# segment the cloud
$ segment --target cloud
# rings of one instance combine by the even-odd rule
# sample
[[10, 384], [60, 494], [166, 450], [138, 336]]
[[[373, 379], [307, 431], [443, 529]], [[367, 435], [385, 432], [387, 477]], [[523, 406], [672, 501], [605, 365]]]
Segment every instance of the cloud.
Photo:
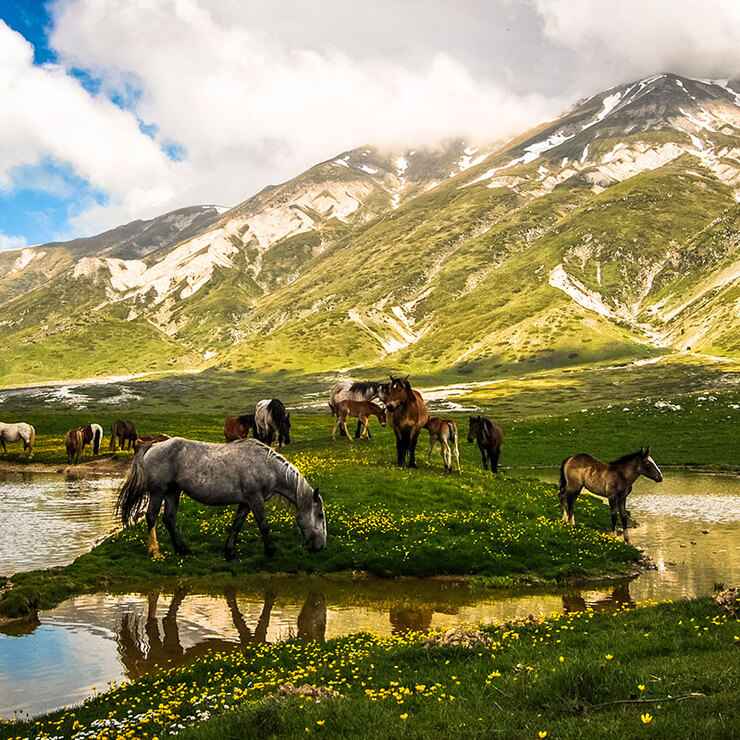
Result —
[[292, 177], [303, 169], [341, 151], [368, 143], [385, 147], [420, 146], [458, 135], [488, 143], [512, 134], [557, 111], [565, 103], [556, 96], [517, 93], [490, 80], [481, 80], [450, 53], [433, 49], [418, 54], [413, 63], [406, 59], [367, 55], [357, 58], [325, 38], [316, 46], [309, 28], [302, 42], [250, 26], [251, 13], [243, 3], [171, 0], [155, 3], [131, 3], [126, 0], [68, 0], [56, 6], [52, 44], [64, 64], [89, 70], [108, 94], [127, 94], [139, 119], [157, 126], [156, 141], [178, 143], [189, 168], [188, 180], [180, 180], [171, 205], [198, 202], [236, 203], [264, 186]]
[[590, 70], [589, 75], [601, 80], [612, 78], [613, 84], [660, 72], [670, 72], [697, 77], [731, 77], [740, 73], [740, 4], [735, 0], [717, 0], [701, 3], [690, 0], [620, 0], [599, 13], [591, 0], [535, 0], [535, 6], [544, 23], [544, 35], [550, 40], [576, 53], [584, 70]]
[[1, 232], [0, 233], [0, 251], [18, 249], [26, 246], [26, 240], [22, 237], [7, 235]]
[[105, 193], [114, 208], [127, 215], [139, 211], [158, 210], [175, 196], [180, 164], [170, 161], [156, 142], [142, 133], [134, 115], [117, 107], [105, 95], [93, 96], [61, 66], [49, 64], [41, 66], [33, 65], [33, 48], [24, 38], [0, 20], [0, 86], [3, 110], [0, 120], [0, 189], [30, 186], [58, 193], [62, 184], [54, 176], [44, 177], [44, 165], [49, 162], [59, 163], [70, 168], [93, 187]]

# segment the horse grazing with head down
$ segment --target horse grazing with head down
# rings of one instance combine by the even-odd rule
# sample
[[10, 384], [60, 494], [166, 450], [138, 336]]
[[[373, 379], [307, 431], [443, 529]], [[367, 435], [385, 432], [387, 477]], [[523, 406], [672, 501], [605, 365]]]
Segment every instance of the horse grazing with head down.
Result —
[[83, 434], [83, 454], [84, 452], [84, 447], [88, 444], [92, 444], [93, 452], [94, 455], [98, 455], [103, 437], [103, 431], [102, 426], [96, 423], [92, 423], [79, 427]]
[[390, 422], [396, 437], [397, 464], [402, 467], [406, 465], [411, 468], [417, 468], [415, 454], [419, 436], [421, 431], [426, 425], [429, 418], [426, 405], [421, 394], [412, 388], [408, 378], [397, 378], [390, 375], [390, 382], [381, 397], [390, 413]]
[[[333, 415], [337, 416], [337, 405], [342, 401], [371, 402], [382, 398], [389, 384], [372, 381], [357, 381], [348, 379], [336, 382], [331, 391], [328, 404]], [[358, 418], [355, 434], [355, 438], [359, 438], [362, 433], [362, 421]], [[346, 435], [346, 430], [342, 428], [342, 433]], [[368, 429], [368, 436], [371, 436]]]
[[0, 443], [3, 453], [7, 453], [6, 443], [13, 443], [22, 441], [24, 451], [26, 452], [29, 459], [33, 456], [33, 447], [35, 443], [36, 435], [36, 430], [32, 425], [24, 422], [10, 423], [6, 423], [0, 422]]
[[224, 424], [224, 437], [227, 442], [248, 438], [251, 429], [256, 435], [255, 414], [243, 414], [238, 416], [232, 416], [226, 417]]
[[485, 416], [474, 416], [469, 418], [468, 442], [476, 441], [481, 455], [483, 468], [488, 470], [489, 464], [491, 472], [496, 473], [498, 469], [498, 465], [503, 439], [503, 431], [500, 426]]
[[351, 440], [346, 424], [347, 417], [356, 417], [362, 426], [360, 439], [369, 439], [369, 433], [368, 424], [371, 416], [376, 416], [381, 426], [385, 427], [387, 422], [386, 410], [377, 404], [367, 401], [359, 401], [343, 400], [336, 403], [333, 409], [337, 419], [332, 432], [332, 439], [336, 438], [337, 429], [341, 428], [344, 434]]
[[138, 436], [134, 423], [127, 420], [116, 420], [111, 427], [111, 436], [109, 448], [115, 452], [117, 442], [121, 449], [131, 449], [133, 446]]
[[65, 436], [65, 446], [68, 460], [68, 464], [79, 464], [85, 445], [83, 427], [70, 429]]
[[265, 501], [278, 494], [296, 509], [296, 521], [303, 536], [304, 544], [312, 552], [326, 547], [327, 533], [323, 502], [318, 489], [313, 489], [293, 465], [269, 447], [253, 439], [240, 440], [227, 444], [206, 443], [176, 437], [157, 444], [143, 446], [135, 453], [129, 474], [118, 494], [117, 511], [124, 526], [129, 525], [146, 507], [146, 522], [149, 532], [149, 554], [154, 557], [160, 555], [155, 523], [164, 502], [164, 521], [176, 554], [187, 555], [189, 551], [175, 523], [181, 491], [203, 505], [222, 506], [236, 504], [237, 509], [225, 547], [226, 559], [234, 559], [237, 539], [248, 513], [252, 512], [262, 537], [266, 556], [273, 555], [274, 548], [265, 514]]
[[561, 464], [559, 489], [561, 513], [564, 522], [574, 525], [574, 505], [579, 494], [584, 486], [590, 492], [607, 498], [611, 509], [611, 521], [612, 533], [616, 534], [617, 516], [621, 519], [624, 540], [629, 543], [628, 524], [628, 516], [626, 508], [626, 499], [638, 477], [643, 475], [656, 482], [661, 482], [664, 476], [651, 456], [649, 447], [626, 455], [610, 463], [605, 463], [587, 454], [582, 453], [566, 458]]
[[276, 436], [279, 447], [291, 443], [290, 434], [291, 425], [290, 416], [282, 402], [278, 399], [263, 399], [256, 404], [254, 419], [254, 435], [260, 441], [271, 446]]
[[451, 420], [442, 419], [437, 417], [429, 417], [425, 428], [429, 431], [430, 444], [427, 462], [431, 464], [431, 458], [433, 450], [436, 444], [439, 443], [445, 470], [448, 474], [453, 471], [453, 455], [457, 466], [458, 472], [461, 472], [458, 442], [458, 432], [456, 423]]

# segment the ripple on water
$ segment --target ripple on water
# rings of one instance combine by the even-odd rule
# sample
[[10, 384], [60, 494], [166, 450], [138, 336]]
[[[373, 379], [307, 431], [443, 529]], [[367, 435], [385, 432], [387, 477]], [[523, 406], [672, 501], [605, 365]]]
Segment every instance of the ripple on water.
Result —
[[700, 521], [715, 523], [729, 523], [740, 522], [740, 496], [728, 495], [715, 495], [707, 494], [700, 496], [691, 494], [683, 495], [640, 494], [634, 497], [631, 503], [632, 509], [638, 512], [658, 516], [670, 516], [685, 520]]
[[10, 575], [17, 572], [68, 564], [92, 547], [97, 541], [115, 530], [115, 499], [119, 480], [114, 478], [74, 479], [57, 476], [18, 474], [7, 474], [0, 477], [0, 575]]

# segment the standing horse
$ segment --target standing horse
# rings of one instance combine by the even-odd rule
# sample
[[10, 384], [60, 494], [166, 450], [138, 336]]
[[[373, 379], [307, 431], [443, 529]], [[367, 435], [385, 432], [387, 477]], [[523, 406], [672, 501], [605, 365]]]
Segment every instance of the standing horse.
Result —
[[291, 427], [290, 416], [282, 402], [278, 399], [266, 399], [259, 401], [256, 405], [254, 419], [255, 438], [271, 446], [277, 434], [279, 448], [290, 443], [290, 431]]
[[411, 468], [417, 468], [415, 454], [419, 435], [429, 419], [425, 402], [421, 394], [412, 388], [408, 378], [396, 378], [390, 375], [390, 382], [383, 394], [386, 407], [391, 413], [391, 425], [396, 436], [397, 464], [401, 467], [407, 464]]
[[605, 463], [587, 454], [579, 454], [566, 458], [561, 464], [559, 489], [561, 513], [564, 522], [575, 525], [574, 512], [575, 501], [583, 487], [593, 493], [607, 498], [610, 504], [612, 533], [616, 535], [617, 515], [621, 520], [624, 540], [629, 543], [628, 524], [628, 517], [626, 509], [626, 499], [638, 477], [643, 475], [658, 483], [663, 480], [662, 473], [651, 456], [649, 447], [626, 455], [610, 463]]
[[337, 420], [332, 433], [332, 438], [335, 439], [337, 428], [341, 428], [344, 434], [351, 441], [346, 424], [347, 417], [356, 417], [362, 426], [360, 439], [369, 439], [369, 431], [368, 426], [370, 416], [376, 416], [381, 426], [385, 427], [387, 422], [386, 411], [380, 406], [374, 403], [367, 401], [359, 401], [343, 400], [336, 403], [332, 409], [336, 415]]
[[313, 489], [293, 465], [269, 447], [253, 439], [242, 440], [227, 444], [204, 443], [176, 437], [155, 445], [143, 446], [135, 453], [129, 475], [118, 493], [117, 510], [125, 527], [129, 525], [143, 509], [148, 494], [146, 521], [149, 532], [149, 553], [153, 557], [160, 555], [156, 532], [156, 522], [163, 501], [165, 506], [164, 521], [176, 553], [185, 556], [189, 551], [176, 525], [176, 518], [181, 491], [203, 505], [222, 506], [237, 504], [237, 509], [225, 547], [225, 558], [233, 560], [238, 535], [250, 510], [260, 531], [267, 557], [275, 552], [265, 514], [265, 501], [277, 494], [296, 507], [296, 523], [302, 533], [304, 544], [310, 551], [318, 551], [326, 546], [327, 533], [323, 502], [318, 489]]
[[[336, 383], [331, 390], [329, 400], [329, 406], [333, 415], [337, 414], [336, 407], [339, 402], [344, 401], [373, 401], [377, 399], [383, 400], [383, 396], [388, 389], [388, 384], [372, 381], [356, 381], [347, 379]], [[355, 433], [355, 438], [359, 438], [362, 432], [361, 420], [358, 419], [357, 427]], [[344, 429], [342, 433], [346, 433]]]
[[483, 468], [487, 470], [490, 464], [491, 472], [496, 473], [498, 469], [498, 465], [503, 439], [503, 431], [499, 425], [484, 416], [475, 416], [469, 418], [469, 428], [467, 438], [468, 442], [476, 441], [481, 455]]
[[98, 424], [92, 423], [81, 427], [80, 428], [83, 434], [83, 454], [84, 452], [84, 447], [88, 444], [92, 444], [93, 452], [94, 455], [98, 455], [99, 453], [103, 435], [103, 428]]
[[6, 423], [0, 422], [0, 443], [3, 453], [7, 453], [6, 443], [14, 443], [19, 441], [23, 441], [23, 448], [29, 460], [33, 455], [33, 447], [35, 443], [36, 435], [36, 431], [33, 426], [25, 422], [11, 423]]
[[83, 428], [75, 428], [68, 431], [65, 436], [65, 446], [68, 460], [68, 464], [79, 464], [85, 446]]
[[456, 423], [451, 420], [447, 420], [436, 417], [429, 417], [425, 428], [429, 431], [430, 444], [427, 462], [431, 465], [431, 456], [436, 443], [440, 443], [440, 448], [445, 470], [448, 473], [453, 471], [452, 458], [456, 461], [458, 472], [461, 472], [458, 442], [458, 431]]
[[244, 415], [226, 417], [224, 424], [224, 434], [226, 442], [234, 441], [238, 439], [244, 439], [248, 437], [251, 429], [256, 435], [255, 414], [242, 414]]
[[111, 437], [109, 446], [112, 451], [116, 451], [116, 445], [117, 441], [121, 449], [131, 449], [135, 442], [138, 436], [134, 423], [127, 420], [116, 420], [111, 427]]

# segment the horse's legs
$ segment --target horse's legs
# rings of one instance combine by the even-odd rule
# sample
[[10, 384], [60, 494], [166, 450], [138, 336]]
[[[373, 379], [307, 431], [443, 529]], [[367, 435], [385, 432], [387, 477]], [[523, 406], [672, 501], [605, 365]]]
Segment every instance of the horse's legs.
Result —
[[0, 437], [0, 444], [2, 447], [2, 449], [3, 453], [7, 453], [7, 450], [4, 438], [2, 437]]
[[361, 439], [369, 439], [369, 416], [364, 416], [366, 417], [361, 417], [362, 425], [362, 432], [360, 436]]
[[235, 550], [237, 538], [244, 524], [246, 517], [249, 512], [249, 506], [246, 504], [240, 504], [237, 508], [235, 516], [232, 523], [230, 532], [225, 544], [225, 556], [226, 560], [233, 560], [236, 556]]
[[162, 503], [164, 497], [162, 493], [150, 491], [150, 499], [145, 518], [149, 533], [148, 546], [148, 553], [153, 558], [158, 558], [160, 554], [156, 530], [156, 522]]
[[397, 464], [399, 467], [403, 467], [405, 463], [407, 445], [405, 439], [405, 430], [394, 430], [396, 436]]
[[611, 495], [608, 500], [609, 500], [611, 519], [611, 530], [613, 535], [616, 535], [616, 531], [617, 521], [619, 510], [619, 504], [618, 499], [616, 495]]
[[479, 450], [481, 454], [483, 470], [488, 470], [488, 464], [487, 449], [483, 446], [479, 445]]
[[491, 472], [497, 473], [498, 469], [498, 463], [500, 454], [500, 450], [497, 448], [493, 449], [489, 448], [488, 452], [491, 466]]
[[446, 474], [447, 473], [452, 472], [451, 459], [451, 452], [450, 447], [448, 441], [443, 438], [441, 441], [441, 445], [442, 457]]
[[574, 509], [575, 503], [581, 489], [576, 490], [578, 491], [572, 492], [567, 493], [567, 504], [568, 522], [571, 526], [575, 526]]
[[357, 423], [355, 433], [355, 439], [359, 439], [361, 437], [362, 429], [362, 424], [360, 419], [358, 416]]
[[183, 556], [189, 554], [190, 550], [185, 543], [176, 525], [176, 518], [180, 500], [180, 491], [177, 489], [170, 489], [165, 496], [164, 505], [164, 514], [163, 518], [176, 554]]
[[626, 509], [626, 499], [630, 489], [619, 495], [618, 500], [619, 511], [623, 532], [623, 537], [625, 542], [630, 542], [630, 539], [628, 527], [628, 517]]
[[417, 468], [416, 459], [416, 448], [420, 434], [420, 429], [418, 429], [409, 431], [409, 443], [408, 447], [409, 453], [409, 458], [408, 467], [413, 468]]
[[264, 509], [264, 501], [261, 497], [257, 497], [250, 503], [250, 507], [259, 530], [263, 541], [264, 550], [266, 557], [271, 557], [275, 552], [275, 547], [272, 540]]
[[341, 417], [337, 416], [332, 432], [332, 439], [335, 440], [336, 438], [336, 434], [337, 430], [340, 426], [340, 418]]
[[430, 444], [428, 453], [427, 458], [427, 464], [431, 466], [431, 460], [435, 444], [435, 442], [434, 438], [430, 433]]

